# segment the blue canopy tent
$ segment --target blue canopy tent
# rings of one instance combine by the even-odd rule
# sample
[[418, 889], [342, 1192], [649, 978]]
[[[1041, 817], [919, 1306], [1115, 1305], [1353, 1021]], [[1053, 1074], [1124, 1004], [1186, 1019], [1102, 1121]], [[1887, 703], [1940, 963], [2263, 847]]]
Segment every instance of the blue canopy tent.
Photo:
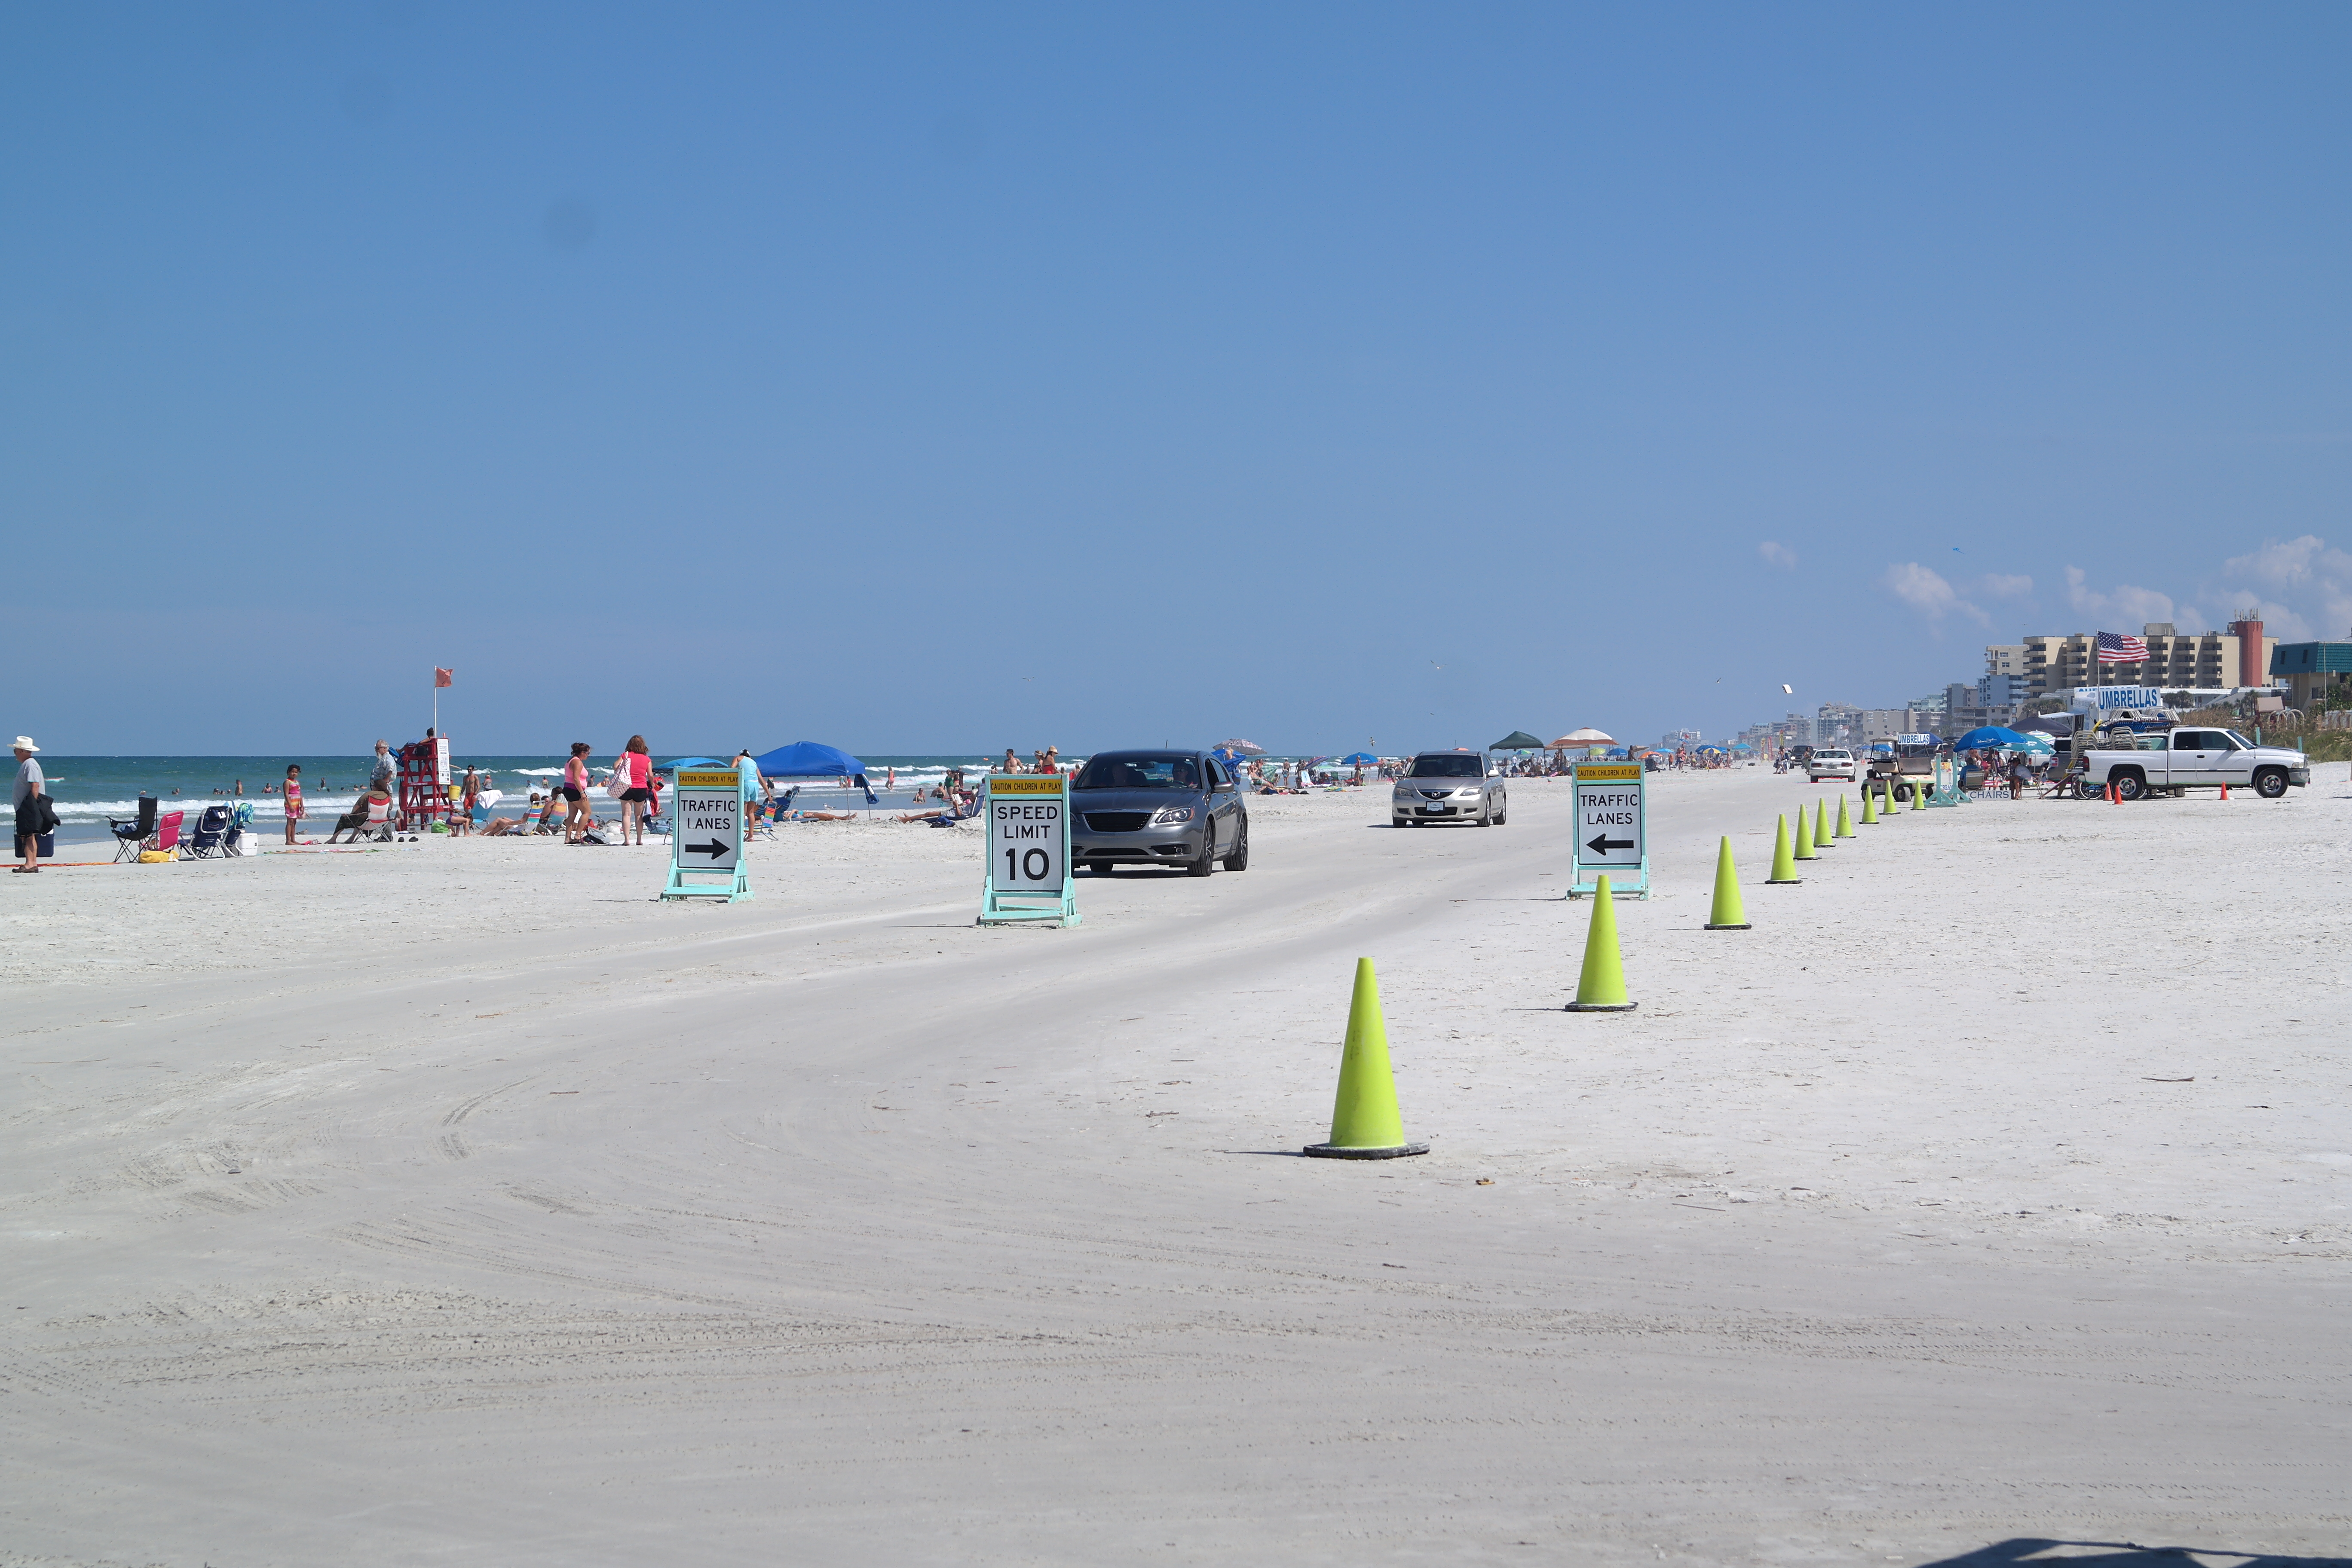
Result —
[[1380, 760], [1377, 756], [1368, 752], [1360, 752], [1349, 755], [1340, 759], [1340, 765], [1349, 766], [1377, 766]]
[[719, 759], [697, 756], [676, 759], [661, 765], [656, 771], [664, 773], [674, 773], [682, 768], [701, 767], [726, 767], [732, 764]]
[[771, 778], [854, 777], [866, 773], [866, 765], [856, 758], [835, 747], [807, 741], [782, 746], [753, 758], [761, 772]]
[[869, 808], [877, 804], [878, 798], [866, 780], [866, 763], [840, 749], [816, 742], [802, 742], [780, 747], [751, 759], [763, 775], [772, 779], [787, 778], [851, 777], [860, 785]]

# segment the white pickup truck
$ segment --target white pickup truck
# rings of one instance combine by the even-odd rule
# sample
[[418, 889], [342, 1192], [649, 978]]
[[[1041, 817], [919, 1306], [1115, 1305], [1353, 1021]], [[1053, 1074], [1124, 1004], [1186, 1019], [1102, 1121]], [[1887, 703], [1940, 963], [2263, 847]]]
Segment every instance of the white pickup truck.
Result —
[[[2231, 730], [2181, 727], [2112, 737], [2108, 745], [2082, 752], [2084, 793], [2103, 795], [2111, 782], [2123, 800], [2135, 800], [2159, 794], [2179, 795], [2189, 788], [2250, 787], [2265, 799], [2280, 799], [2290, 786], [2309, 784], [2309, 760], [2302, 752], [2255, 745]], [[2127, 749], [2116, 743], [2127, 741], [2137, 742]]]

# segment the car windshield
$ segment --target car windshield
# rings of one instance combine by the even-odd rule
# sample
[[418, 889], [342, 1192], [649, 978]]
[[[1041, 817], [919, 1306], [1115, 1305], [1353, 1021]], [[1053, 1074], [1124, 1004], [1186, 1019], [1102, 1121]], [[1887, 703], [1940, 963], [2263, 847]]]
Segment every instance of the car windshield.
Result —
[[1197, 790], [1200, 786], [1199, 763], [1191, 755], [1170, 754], [1097, 757], [1091, 759], [1075, 780], [1075, 789], [1169, 789]]
[[1484, 772], [1479, 757], [1474, 754], [1418, 755], [1414, 760], [1409, 776], [1416, 778], [1480, 778]]
[[2223, 731], [2234, 744], [2237, 749], [2254, 749], [2253, 743], [2235, 731]]

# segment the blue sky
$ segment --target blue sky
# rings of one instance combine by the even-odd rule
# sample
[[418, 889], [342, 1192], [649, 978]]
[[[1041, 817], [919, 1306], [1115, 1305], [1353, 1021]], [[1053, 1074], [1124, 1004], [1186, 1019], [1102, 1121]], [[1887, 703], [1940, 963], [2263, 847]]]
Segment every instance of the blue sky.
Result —
[[59, 752], [334, 752], [423, 728], [433, 664], [457, 669], [442, 711], [461, 751], [541, 752], [644, 731], [660, 752], [815, 738], [884, 754], [1250, 737], [1280, 751], [1481, 743], [1510, 729], [1727, 730], [1832, 698], [1880, 706], [1977, 674], [1985, 641], [2178, 618], [2190, 631], [2260, 603], [2291, 636], [2351, 627], [2347, 34], [2343, 6], [467, 6], [12, 7], [0, 28], [0, 470], [12, 723]]

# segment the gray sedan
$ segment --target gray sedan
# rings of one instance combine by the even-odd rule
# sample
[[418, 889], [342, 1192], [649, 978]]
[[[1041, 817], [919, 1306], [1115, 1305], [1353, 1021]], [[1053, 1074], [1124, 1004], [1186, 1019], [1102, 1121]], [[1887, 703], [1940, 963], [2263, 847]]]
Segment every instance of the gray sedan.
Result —
[[1507, 793], [1505, 782], [1486, 753], [1465, 750], [1418, 752], [1392, 787], [1391, 825], [1396, 827], [1421, 826], [1433, 821], [1459, 822], [1473, 821], [1480, 827], [1502, 824], [1507, 820]]
[[1072, 783], [1072, 858], [1097, 874], [1108, 874], [1118, 863], [1148, 863], [1180, 867], [1193, 876], [1210, 876], [1220, 861], [1228, 871], [1246, 869], [1249, 854], [1248, 819], [1240, 783], [1222, 761], [1204, 751], [1110, 751], [1092, 756]]

